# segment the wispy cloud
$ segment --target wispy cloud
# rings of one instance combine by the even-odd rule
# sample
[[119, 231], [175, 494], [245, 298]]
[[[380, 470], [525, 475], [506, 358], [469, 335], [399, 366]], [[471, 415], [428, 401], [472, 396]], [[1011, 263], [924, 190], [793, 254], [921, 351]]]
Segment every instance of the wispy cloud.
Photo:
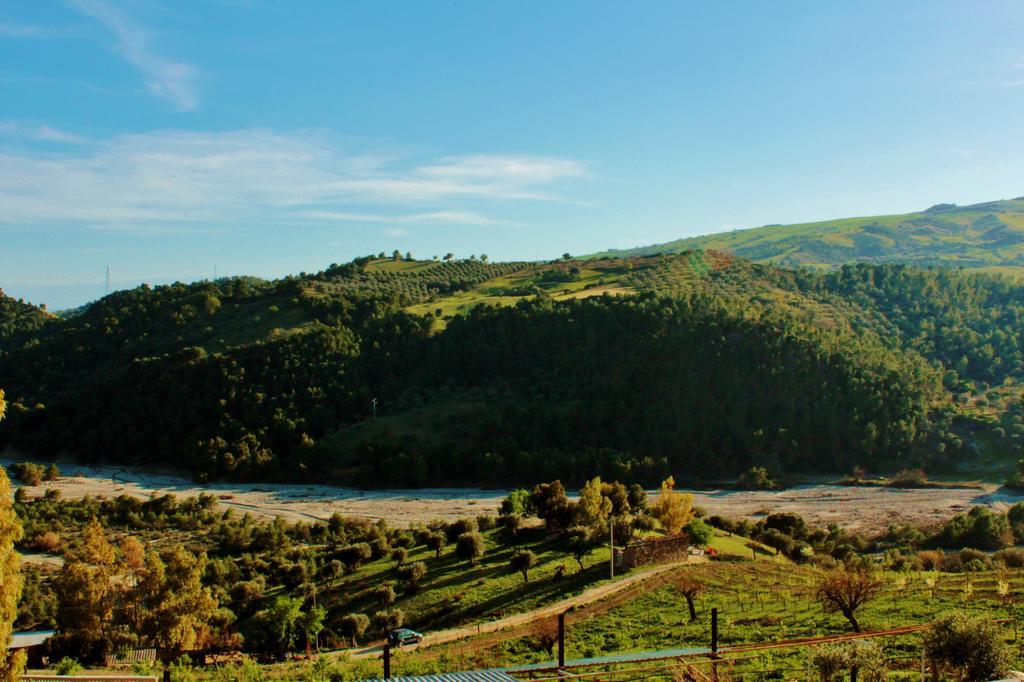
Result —
[[43, 33], [42, 29], [36, 26], [5, 23], [0, 22], [0, 36], [6, 37], [25, 38], [37, 37]]
[[454, 211], [454, 210], [392, 215], [333, 211], [304, 211], [299, 214], [304, 217], [328, 221], [396, 224], [429, 224], [488, 225], [506, 221], [493, 219], [474, 211]]
[[165, 233], [169, 230], [219, 229], [257, 224], [312, 225], [361, 222], [403, 227], [422, 225], [484, 225], [510, 222], [488, 214], [491, 207], [514, 201], [560, 200], [564, 182], [586, 175], [586, 164], [569, 159], [525, 155], [448, 157], [420, 160], [346, 150], [325, 133], [314, 131], [284, 132], [248, 130], [215, 133], [167, 131], [117, 136], [106, 140], [89, 140], [44, 126], [31, 129], [35, 138], [80, 143], [75, 147], [27, 149], [17, 144], [6, 150], [0, 144], [0, 224], [67, 223], [128, 233]]
[[68, 144], [84, 144], [89, 140], [82, 136], [52, 127], [46, 124], [36, 125], [29, 125], [18, 121], [0, 120], [0, 135], [25, 139]]
[[170, 102], [179, 110], [188, 111], [198, 108], [199, 98], [195, 89], [196, 70], [192, 65], [167, 58], [157, 53], [152, 47], [149, 32], [118, 9], [104, 0], [71, 0], [71, 6], [96, 20], [113, 33], [116, 39], [115, 50], [137, 70], [141, 73], [146, 82], [147, 89], [153, 94]]

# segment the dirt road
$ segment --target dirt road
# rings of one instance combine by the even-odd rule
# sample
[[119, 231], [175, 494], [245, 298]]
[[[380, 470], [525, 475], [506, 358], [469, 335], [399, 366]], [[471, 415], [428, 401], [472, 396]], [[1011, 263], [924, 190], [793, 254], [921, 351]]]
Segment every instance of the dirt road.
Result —
[[[576, 596], [527, 612], [506, 617], [477, 625], [467, 626], [425, 633], [424, 638], [420, 644], [403, 647], [403, 650], [413, 651], [484, 634], [501, 632], [504, 637], [511, 636], [507, 631], [527, 626], [538, 620], [555, 617], [560, 613], [596, 602], [653, 579], [666, 572], [682, 565], [687, 562], [677, 562], [659, 565], [640, 571], [622, 579], [588, 589]], [[353, 659], [368, 658], [378, 658], [383, 654], [380, 646], [366, 648], [345, 650], [331, 653], [338, 654], [348, 653]]]

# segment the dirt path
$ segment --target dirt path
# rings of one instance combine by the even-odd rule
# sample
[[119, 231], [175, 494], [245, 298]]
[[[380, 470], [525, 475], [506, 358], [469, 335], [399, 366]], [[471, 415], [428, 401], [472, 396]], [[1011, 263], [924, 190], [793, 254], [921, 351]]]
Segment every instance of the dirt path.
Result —
[[[530, 611], [479, 624], [425, 633], [423, 641], [419, 644], [403, 647], [403, 651], [413, 651], [480, 635], [501, 632], [503, 637], [511, 636], [506, 631], [530, 625], [536, 621], [546, 618], [552, 618], [569, 609], [585, 606], [614, 595], [652, 579], [668, 571], [685, 564], [687, 562], [675, 562], [655, 566], [632, 574], [622, 579], [597, 586], [586, 590], [576, 596]], [[383, 654], [380, 645], [370, 648], [342, 650], [331, 654], [349, 654], [353, 659], [378, 658]]]

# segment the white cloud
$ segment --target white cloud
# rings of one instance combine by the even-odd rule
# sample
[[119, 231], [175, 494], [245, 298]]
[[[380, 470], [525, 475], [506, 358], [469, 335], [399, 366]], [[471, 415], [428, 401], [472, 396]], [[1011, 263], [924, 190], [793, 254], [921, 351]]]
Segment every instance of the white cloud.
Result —
[[148, 90], [155, 95], [169, 101], [179, 110], [188, 111], [196, 109], [199, 103], [194, 84], [196, 70], [192, 65], [172, 60], [158, 54], [152, 49], [148, 32], [116, 8], [102, 0], [71, 0], [71, 5], [105, 26], [117, 38], [116, 51], [144, 76]]
[[441, 224], [478, 225], [506, 222], [487, 216], [480, 202], [553, 199], [559, 182], [584, 175], [587, 167], [578, 161], [538, 156], [454, 157], [418, 162], [376, 154], [347, 152], [322, 131], [284, 132], [245, 130], [217, 133], [165, 131], [117, 136], [107, 140], [91, 141], [44, 126], [33, 130], [36, 138], [81, 142], [77, 147], [43, 151], [0, 148], [0, 224], [66, 223], [127, 232], [162, 232], [172, 229], [215, 229], [256, 224], [296, 225], [365, 222], [396, 225]]

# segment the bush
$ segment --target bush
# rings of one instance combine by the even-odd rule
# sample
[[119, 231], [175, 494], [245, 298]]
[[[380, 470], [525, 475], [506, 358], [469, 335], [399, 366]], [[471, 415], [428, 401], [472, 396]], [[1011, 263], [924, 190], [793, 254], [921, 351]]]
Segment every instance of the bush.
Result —
[[916, 469], [905, 469], [900, 471], [886, 483], [887, 486], [901, 488], [914, 488], [927, 487], [928, 483], [927, 475], [923, 469], [918, 468]]
[[1008, 568], [1020, 568], [1024, 567], [1024, 550], [1016, 548], [1007, 548], [995, 552], [994, 559]]
[[399, 570], [399, 575], [405, 582], [407, 592], [411, 593], [415, 592], [418, 587], [419, 582], [427, 573], [427, 567], [424, 562], [420, 561], [402, 566]]
[[66, 676], [75, 675], [83, 670], [83, 666], [78, 661], [73, 658], [65, 657], [58, 661], [54, 667], [54, 670], [57, 675]]
[[458, 536], [456, 547], [456, 553], [458, 557], [468, 561], [473, 565], [476, 565], [486, 549], [486, 545], [484, 537], [479, 532], [467, 532]]
[[61, 539], [59, 534], [51, 531], [46, 532], [38, 535], [33, 538], [32, 543], [33, 548], [39, 551], [50, 553], [55, 553], [61, 548]]
[[357, 646], [359, 638], [365, 633], [369, 626], [370, 622], [369, 617], [361, 613], [351, 613], [341, 618], [338, 624], [339, 630], [342, 635], [348, 638], [352, 646]]
[[405, 621], [404, 612], [400, 609], [394, 609], [382, 610], [375, 613], [373, 620], [382, 636], [386, 636], [390, 632], [401, 627]]
[[745, 472], [741, 474], [737, 481], [737, 487], [750, 490], [770, 490], [777, 487], [777, 483], [771, 479], [765, 467], [752, 467]]
[[393, 585], [387, 581], [378, 585], [373, 591], [373, 595], [375, 599], [382, 607], [386, 608], [395, 602], [396, 594]]
[[[988, 570], [991, 566], [991, 559], [985, 552], [970, 548], [965, 548], [959, 552], [959, 557], [966, 570], [976, 571], [981, 570]], [[982, 568], [966, 568], [969, 566], [979, 566]]]
[[1001, 632], [997, 626], [982, 618], [971, 618], [963, 614], [949, 614], [934, 622], [926, 633], [924, 639], [926, 655], [937, 666], [951, 669], [960, 679], [981, 680], [995, 679], [1006, 672], [1009, 665], [1009, 654]]
[[857, 679], [866, 682], [883, 682], [886, 678], [886, 666], [881, 648], [874, 642], [858, 640], [838, 644], [821, 646], [815, 651], [812, 662], [822, 681], [844, 680], [847, 672], [857, 671]]
[[714, 533], [713, 528], [699, 518], [694, 517], [684, 526], [683, 530], [688, 536], [692, 545], [704, 547], [708, 545], [712, 538]]
[[521, 550], [512, 556], [509, 566], [512, 571], [520, 572], [523, 576], [524, 582], [528, 582], [528, 570], [537, 564], [537, 556], [531, 550]]
[[502, 516], [517, 515], [522, 517], [532, 515], [532, 508], [530, 491], [525, 489], [516, 489], [511, 491], [507, 497], [502, 501], [499, 512]]
[[921, 570], [930, 571], [938, 571], [942, 569], [943, 559], [943, 552], [932, 550], [918, 552], [917, 557]]
[[495, 516], [488, 514], [481, 515], [476, 518], [479, 531], [485, 531], [492, 530], [497, 527], [497, 520]]
[[456, 542], [461, 535], [468, 533], [474, 533], [479, 530], [476, 519], [468, 518], [464, 518], [451, 523], [445, 529], [445, 535], [448, 542], [452, 543]]
[[44, 476], [44, 471], [41, 466], [31, 462], [21, 462], [10, 465], [10, 470], [14, 478], [19, 481], [22, 485], [29, 486], [37, 486], [42, 483]]
[[50, 463], [46, 468], [44, 475], [44, 480], [48, 482], [52, 482], [57, 480], [59, 478], [60, 474], [58, 467], [54, 463]]

